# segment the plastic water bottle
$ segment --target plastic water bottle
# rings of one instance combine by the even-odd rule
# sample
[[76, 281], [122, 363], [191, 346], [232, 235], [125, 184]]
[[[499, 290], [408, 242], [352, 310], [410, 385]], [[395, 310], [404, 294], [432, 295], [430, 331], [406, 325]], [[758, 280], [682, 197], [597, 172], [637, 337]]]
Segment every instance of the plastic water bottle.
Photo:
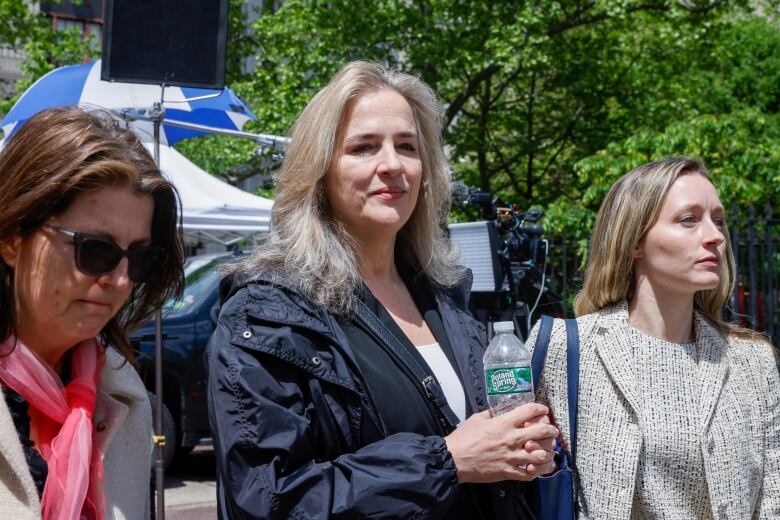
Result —
[[489, 344], [483, 358], [488, 402], [493, 416], [501, 415], [523, 404], [534, 401], [534, 394], [530, 354], [522, 342], [514, 333], [513, 322], [494, 322], [495, 335]]

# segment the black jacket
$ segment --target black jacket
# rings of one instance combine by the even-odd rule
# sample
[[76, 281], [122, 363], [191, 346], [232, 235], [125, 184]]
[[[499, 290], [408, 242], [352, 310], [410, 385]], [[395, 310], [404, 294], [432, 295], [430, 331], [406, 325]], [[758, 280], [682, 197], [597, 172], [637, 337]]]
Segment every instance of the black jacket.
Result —
[[[220, 312], [217, 328], [210, 342], [208, 400], [218, 471], [218, 493], [221, 517], [233, 519], [396, 518], [444, 518], [458, 488], [456, 467], [442, 437], [399, 432], [367, 445], [360, 445], [360, 429], [364, 415], [380, 426], [372, 400], [363, 383], [351, 347], [333, 315], [316, 306], [290, 288], [261, 279], [242, 287], [233, 287]], [[465, 396], [472, 410], [486, 409], [482, 357], [486, 339], [484, 328], [465, 311], [471, 279], [469, 275], [459, 287], [434, 293], [463, 380]], [[518, 484], [504, 483], [490, 486], [489, 499], [498, 519], [524, 519], [525, 504]]]

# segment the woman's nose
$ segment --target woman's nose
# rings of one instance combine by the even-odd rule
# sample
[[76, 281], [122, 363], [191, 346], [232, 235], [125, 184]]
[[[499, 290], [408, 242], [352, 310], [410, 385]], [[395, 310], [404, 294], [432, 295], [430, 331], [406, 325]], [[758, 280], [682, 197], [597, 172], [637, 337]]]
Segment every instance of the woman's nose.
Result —
[[396, 174], [402, 171], [403, 167], [400, 156], [397, 152], [393, 143], [383, 145], [379, 155], [379, 162], [377, 166], [377, 173], [384, 174]]
[[103, 275], [99, 279], [100, 285], [110, 285], [122, 289], [132, 286], [132, 282], [129, 278], [128, 271], [128, 258], [124, 256], [112, 271]]
[[710, 244], [719, 245], [725, 241], [725, 236], [722, 227], [718, 226], [714, 221], [707, 219], [705, 222], [703, 234], [703, 242], [706, 244]]

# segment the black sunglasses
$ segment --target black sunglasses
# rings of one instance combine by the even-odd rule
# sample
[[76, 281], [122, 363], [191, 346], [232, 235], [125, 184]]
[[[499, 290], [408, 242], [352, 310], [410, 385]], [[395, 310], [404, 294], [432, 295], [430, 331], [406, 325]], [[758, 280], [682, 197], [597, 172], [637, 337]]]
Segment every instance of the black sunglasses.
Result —
[[71, 238], [75, 245], [75, 263], [78, 270], [89, 276], [99, 277], [109, 273], [115, 269], [123, 257], [128, 257], [128, 278], [135, 283], [142, 283], [150, 280], [157, 266], [157, 261], [162, 257], [164, 249], [160, 246], [150, 245], [132, 245], [125, 251], [113, 241], [103, 236], [73, 231], [46, 224], [42, 226]]

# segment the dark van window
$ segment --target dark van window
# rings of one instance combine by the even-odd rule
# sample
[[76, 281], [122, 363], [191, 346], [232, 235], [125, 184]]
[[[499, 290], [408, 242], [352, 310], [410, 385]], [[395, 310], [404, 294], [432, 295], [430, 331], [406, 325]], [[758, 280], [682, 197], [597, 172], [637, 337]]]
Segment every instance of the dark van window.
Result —
[[180, 299], [167, 301], [163, 308], [163, 314], [167, 317], [173, 317], [186, 314], [199, 302], [213, 292], [214, 289], [219, 282], [220, 276], [216, 269], [220, 260], [216, 259], [205, 264], [195, 265], [185, 267], [185, 281], [186, 285], [183, 295]]

